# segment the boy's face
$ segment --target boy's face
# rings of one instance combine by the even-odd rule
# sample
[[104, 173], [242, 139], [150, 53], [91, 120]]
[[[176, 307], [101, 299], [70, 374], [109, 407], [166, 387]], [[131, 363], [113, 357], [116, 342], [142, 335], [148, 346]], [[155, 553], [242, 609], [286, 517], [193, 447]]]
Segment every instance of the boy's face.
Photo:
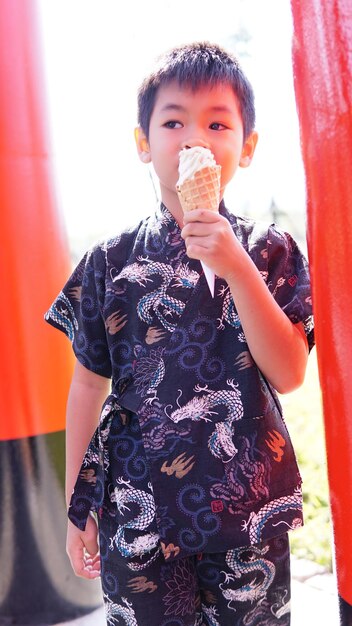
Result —
[[250, 164], [258, 137], [254, 131], [243, 144], [243, 124], [236, 96], [230, 85], [220, 84], [213, 87], [205, 86], [194, 91], [187, 87], [180, 87], [176, 81], [159, 88], [150, 122], [148, 142], [140, 128], [137, 134], [137, 141], [140, 157], [144, 162], [152, 161], [156, 173], [159, 179], [162, 200], [170, 210], [179, 208], [179, 202], [175, 187], [178, 179], [179, 152], [183, 148], [199, 145], [211, 149], [216, 161], [221, 167], [221, 198], [227, 185], [232, 178], [238, 166], [246, 167]]

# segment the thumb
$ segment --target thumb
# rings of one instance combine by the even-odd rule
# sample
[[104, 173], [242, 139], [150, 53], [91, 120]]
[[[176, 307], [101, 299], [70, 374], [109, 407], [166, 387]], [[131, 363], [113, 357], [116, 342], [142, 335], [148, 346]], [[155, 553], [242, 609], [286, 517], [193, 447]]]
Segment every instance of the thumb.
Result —
[[85, 548], [90, 555], [93, 556], [97, 553], [99, 549], [98, 542], [98, 531], [97, 524], [95, 520], [92, 516], [89, 516], [87, 522], [85, 530], [83, 534], [82, 533], [82, 538]]

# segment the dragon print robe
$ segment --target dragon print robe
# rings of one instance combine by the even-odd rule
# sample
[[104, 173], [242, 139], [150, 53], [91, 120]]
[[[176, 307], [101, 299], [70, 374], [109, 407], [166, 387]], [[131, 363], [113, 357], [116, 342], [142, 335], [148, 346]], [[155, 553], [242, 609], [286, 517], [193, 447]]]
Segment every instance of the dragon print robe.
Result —
[[[199, 261], [188, 259], [179, 226], [162, 203], [153, 215], [115, 238], [96, 246], [85, 255], [46, 315], [46, 320], [69, 336], [77, 359], [91, 371], [112, 379], [111, 392], [103, 406], [99, 424], [85, 456], [69, 507], [69, 518], [83, 530], [90, 510], [99, 514], [120, 515], [116, 533], [111, 539], [126, 557], [149, 551], [158, 546], [169, 560], [205, 551], [220, 552], [268, 539], [302, 524], [301, 480], [294, 453], [276, 394], [254, 363], [229, 288], [224, 280], [216, 278], [215, 297], [211, 296]], [[275, 227], [232, 215], [221, 202], [220, 211], [229, 221], [237, 237], [257, 267], [276, 301], [293, 323], [303, 322], [310, 348], [314, 342], [309, 276], [306, 260], [291, 237]], [[110, 476], [112, 454], [124, 460], [124, 474]], [[123, 428], [127, 422], [132, 425], [127, 436]]]

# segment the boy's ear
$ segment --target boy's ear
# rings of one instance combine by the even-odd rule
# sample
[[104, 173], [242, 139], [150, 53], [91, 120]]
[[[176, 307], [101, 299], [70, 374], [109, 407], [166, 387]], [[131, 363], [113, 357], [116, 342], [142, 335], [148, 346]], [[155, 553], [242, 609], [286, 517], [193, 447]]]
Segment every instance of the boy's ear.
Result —
[[150, 163], [151, 159], [150, 150], [148, 141], [144, 132], [140, 126], [136, 127], [134, 132], [137, 149], [140, 158], [143, 163]]
[[258, 134], [256, 131], [252, 131], [245, 141], [242, 151], [240, 161], [239, 163], [240, 167], [248, 167], [252, 160], [257, 143], [258, 139]]

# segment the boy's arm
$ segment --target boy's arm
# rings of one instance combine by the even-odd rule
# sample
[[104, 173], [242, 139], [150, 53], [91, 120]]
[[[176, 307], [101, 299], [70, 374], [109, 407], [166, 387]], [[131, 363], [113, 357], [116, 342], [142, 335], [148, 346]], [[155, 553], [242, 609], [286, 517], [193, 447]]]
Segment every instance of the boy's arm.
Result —
[[[110, 380], [92, 372], [86, 368], [77, 361], [72, 380], [68, 398], [66, 420], [66, 500], [68, 506], [82, 462], [85, 453], [91, 438], [97, 426], [102, 405], [109, 392]], [[100, 561], [98, 553], [97, 534], [97, 528], [94, 518], [89, 516], [85, 531], [81, 531], [69, 521], [67, 537], [67, 552], [76, 575], [86, 578], [94, 578], [100, 574]]]
[[238, 263], [225, 278], [230, 288], [249, 348], [256, 364], [269, 381], [279, 393], [289, 393], [301, 385], [304, 379], [308, 355], [308, 346], [302, 322], [294, 325], [277, 303], [267, 287], [256, 267], [248, 255], [244, 253], [240, 258]]
[[227, 281], [253, 358], [264, 375], [279, 393], [286, 393], [295, 389], [303, 382], [308, 356], [308, 347], [302, 324], [293, 324], [273, 298], [257, 268], [238, 240], [227, 220], [222, 216], [207, 210], [199, 209], [185, 214], [185, 226], [182, 231], [187, 247], [187, 252], [190, 257], [202, 260], [219, 276]]

